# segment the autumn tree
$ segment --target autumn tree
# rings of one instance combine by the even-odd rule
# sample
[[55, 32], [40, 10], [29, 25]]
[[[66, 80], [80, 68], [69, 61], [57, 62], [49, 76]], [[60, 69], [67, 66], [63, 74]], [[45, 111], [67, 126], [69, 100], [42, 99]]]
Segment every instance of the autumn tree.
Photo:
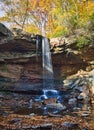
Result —
[[43, 35], [48, 35], [53, 37], [60, 36], [67, 33], [72, 31], [80, 27], [88, 22], [89, 19], [92, 14], [93, 14], [94, 10], [94, 2], [91, 0], [54, 0], [54, 2], [51, 0], [6, 0], [2, 1], [3, 4], [2, 9], [5, 10], [6, 14], [1, 18], [0, 19], [3, 20], [11, 21], [14, 24], [25, 30], [36, 33], [40, 33]]
[[26, 9], [27, 7], [28, 9], [28, 0], [24, 0], [22, 3], [22, 0], [21, 1], [19, 0], [14, 1], [16, 0], [6, 0], [4, 1], [3, 2], [2, 10], [6, 11], [5, 12], [5, 14], [4, 18], [6, 18], [6, 22], [8, 20], [9, 22], [9, 20], [13, 23], [11, 24], [16, 24], [17, 25], [21, 28], [23, 28], [26, 22], [27, 16], [28, 18], [28, 13]]

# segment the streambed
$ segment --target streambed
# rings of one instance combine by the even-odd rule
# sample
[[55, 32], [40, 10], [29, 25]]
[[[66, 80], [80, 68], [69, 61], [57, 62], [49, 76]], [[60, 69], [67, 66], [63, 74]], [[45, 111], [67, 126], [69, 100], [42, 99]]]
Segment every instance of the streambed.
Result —
[[[64, 130], [62, 129], [67, 130], [65, 129], [72, 130], [93, 130], [94, 128], [94, 102], [92, 105], [88, 97], [88, 100], [78, 99], [80, 93], [85, 90], [82, 88], [86, 88], [88, 81], [89, 78], [92, 79], [93, 75], [88, 76], [87, 73], [85, 75], [80, 73], [76, 74], [70, 78], [65, 78], [70, 72], [69, 70], [73, 73], [72, 69], [77, 67], [75, 65], [73, 66], [69, 65], [69, 69], [67, 69], [67, 65], [62, 67], [64, 72], [67, 72], [62, 74], [62, 70], [60, 66], [55, 66], [54, 70], [55, 78], [54, 82], [55, 86], [54, 87], [55, 89], [51, 91], [48, 90], [44, 92], [40, 90], [44, 89], [43, 88], [42, 85], [41, 72], [41, 68], [33, 64], [27, 63], [28, 64], [24, 64], [24, 65], [20, 80], [16, 80], [11, 78], [3, 78], [5, 77], [0, 78], [0, 129], [3, 130], [47, 130]], [[15, 64], [14, 67], [16, 67]], [[18, 65], [17, 66], [19, 69]]]
[[[72, 130], [93, 130], [94, 128], [94, 107], [93, 103], [91, 106], [90, 102], [87, 103], [82, 100], [79, 101], [72, 97], [73, 90], [67, 90], [59, 91], [55, 90], [49, 91], [51, 90], [46, 90], [45, 92], [41, 91], [34, 91], [30, 93], [22, 91], [18, 92], [9, 92], [1, 91], [0, 94], [0, 129], [7, 130], [47, 130], [64, 130], [62, 129], [67, 130], [65, 129]], [[58, 82], [58, 85], [60, 85], [60, 82]]]

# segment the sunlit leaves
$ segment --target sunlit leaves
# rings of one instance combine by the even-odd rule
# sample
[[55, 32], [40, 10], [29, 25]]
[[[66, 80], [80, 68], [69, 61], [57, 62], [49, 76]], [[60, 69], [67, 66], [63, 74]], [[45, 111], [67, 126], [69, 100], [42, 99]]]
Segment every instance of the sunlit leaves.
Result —
[[[80, 27], [84, 24], [89, 21], [90, 17], [94, 11], [94, 1], [90, 0], [54, 0], [54, 2], [51, 0], [4, 0], [4, 4], [3, 9], [6, 12], [5, 17], [1, 18], [2, 21], [7, 19], [15, 23], [21, 27], [22, 28], [32, 32], [33, 29], [35, 31], [33, 32], [39, 33], [41, 32], [41, 28], [43, 21], [45, 22], [45, 26], [46, 32], [47, 35], [51, 36], [57, 32], [55, 31], [59, 32], [59, 28], [61, 33], [63, 29], [71, 31]], [[32, 30], [31, 28], [32, 25]], [[28, 25], [28, 29], [27, 27]]]

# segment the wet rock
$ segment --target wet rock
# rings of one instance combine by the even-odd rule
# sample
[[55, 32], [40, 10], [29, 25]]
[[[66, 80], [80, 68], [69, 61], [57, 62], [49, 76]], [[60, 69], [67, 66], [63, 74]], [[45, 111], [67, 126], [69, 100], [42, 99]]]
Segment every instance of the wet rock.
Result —
[[[23, 126], [22, 129], [25, 130], [32, 130], [32, 127], [30, 126]], [[19, 129], [18, 129], [16, 130], [21, 130]], [[36, 130], [37, 130], [37, 129], [36, 128]]]
[[94, 94], [94, 69], [93, 71], [93, 75], [90, 79], [90, 81], [91, 85], [90, 90], [93, 96]]
[[[92, 69], [89, 73], [89, 75], [94, 76], [94, 69]], [[93, 78], [94, 80], [94, 77], [92, 77]]]
[[45, 105], [49, 108], [51, 108], [61, 110], [65, 110], [66, 108], [67, 107], [60, 103], [53, 103]]
[[86, 96], [84, 93], [82, 93], [76, 98], [79, 100], [84, 100]]
[[[31, 109], [32, 107], [36, 107], [37, 108], [37, 107], [41, 107], [42, 106], [42, 101], [32, 101], [32, 103], [30, 103], [30, 106], [29, 106]], [[32, 104], [32, 105], [31, 104]]]
[[80, 110], [82, 108], [76, 107], [74, 107], [73, 110], [76, 111]]
[[14, 124], [20, 122], [22, 120], [18, 118], [16, 118], [9, 121], [10, 124]]
[[29, 104], [29, 108], [32, 108], [32, 101], [34, 100], [30, 99]]
[[83, 127], [82, 130], [91, 130], [89, 128], [85, 127]]
[[53, 125], [53, 123], [48, 123], [46, 124], [41, 124], [40, 126], [40, 130], [51, 130]]
[[45, 124], [41, 124], [40, 126], [32, 126], [32, 129], [35, 130], [52, 130], [53, 123], [49, 123]]
[[31, 113], [30, 116], [35, 116], [35, 114], [33, 113]]
[[72, 98], [68, 100], [68, 104], [76, 104], [77, 103], [77, 99], [76, 98]]
[[76, 123], [65, 122], [61, 125], [63, 126], [67, 129], [72, 130], [76, 129], [77, 130], [79, 129], [79, 125]]
[[80, 82], [80, 78], [70, 78], [64, 81], [65, 84], [63, 85], [67, 85], [69, 90], [70, 89], [78, 88]]
[[84, 87], [82, 86], [77, 86], [74, 88], [80, 92], [83, 92], [84, 91]]
[[57, 102], [57, 98], [51, 98], [43, 100], [43, 104], [48, 105], [46, 104], [56, 103]]
[[80, 93], [80, 95], [76, 98], [79, 100], [84, 100], [88, 102], [89, 100], [90, 102], [90, 98], [89, 93], [84, 92]]
[[83, 116], [81, 117], [86, 117], [90, 115], [91, 114], [85, 113], [81, 115]]
[[84, 111], [81, 116], [84, 117], [90, 116], [90, 112], [88, 111]]
[[94, 95], [91, 99], [91, 103], [94, 104]]
[[41, 128], [38, 126], [33, 125], [32, 128], [33, 130], [37, 130]]
[[94, 92], [93, 93], [94, 90], [94, 88], [93, 85], [94, 87], [93, 83], [94, 79], [93, 76], [89, 76], [89, 72], [88, 74], [83, 72], [82, 71], [82, 75], [81, 72], [78, 77], [78, 74], [73, 76], [68, 77], [67, 80], [64, 81], [64, 85], [66, 88], [66, 85], [68, 90], [72, 90], [71, 96], [72, 94], [75, 98], [76, 96], [78, 100], [84, 100], [85, 102], [89, 102], [91, 98], [92, 97]]
[[63, 80], [64, 86], [68, 86], [70, 84], [71, 80], [67, 79], [66, 79], [64, 81]]
[[81, 109], [85, 112], [91, 113], [90, 112], [91, 107], [90, 104], [86, 101], [84, 101]]
[[63, 117], [61, 115], [56, 113], [57, 114], [54, 114], [49, 112], [47, 113], [49, 117]]
[[0, 99], [3, 99], [4, 97], [4, 96], [0, 94]]

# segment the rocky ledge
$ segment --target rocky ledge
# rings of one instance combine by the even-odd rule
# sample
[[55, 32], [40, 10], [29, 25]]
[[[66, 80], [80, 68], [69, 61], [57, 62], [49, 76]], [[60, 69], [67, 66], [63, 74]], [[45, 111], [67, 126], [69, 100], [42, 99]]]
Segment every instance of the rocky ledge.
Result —
[[[31, 81], [34, 82], [40, 82], [42, 78], [42, 58], [41, 52], [42, 54], [41, 47], [42, 36], [38, 35], [30, 34], [19, 29], [15, 29], [14, 28], [13, 33], [2, 24], [0, 24], [0, 70], [0, 77], [12, 79], [16, 81], [25, 80]], [[79, 79], [80, 81], [80, 74], [78, 73], [82, 68], [82, 71], [86, 72], [89, 77], [89, 73], [94, 70], [94, 55], [93, 57], [94, 52], [94, 48], [93, 39], [90, 39], [91, 38], [92, 38], [94, 32], [93, 31], [91, 36], [90, 33], [88, 37], [92, 42], [88, 45], [84, 47], [85, 48], [79, 50], [76, 45], [76, 38], [78, 34], [81, 35], [83, 34], [78, 33], [74, 33], [76, 34], [65, 38], [56, 38], [50, 39], [50, 44], [51, 48], [53, 65], [54, 69], [54, 73], [55, 79], [59, 79], [63, 80], [70, 76], [74, 74], [79, 74], [78, 80]], [[38, 55], [36, 55], [36, 42], [37, 38], [38, 38], [40, 42], [39, 46]], [[38, 61], [36, 61], [36, 56], [38, 56]]]

